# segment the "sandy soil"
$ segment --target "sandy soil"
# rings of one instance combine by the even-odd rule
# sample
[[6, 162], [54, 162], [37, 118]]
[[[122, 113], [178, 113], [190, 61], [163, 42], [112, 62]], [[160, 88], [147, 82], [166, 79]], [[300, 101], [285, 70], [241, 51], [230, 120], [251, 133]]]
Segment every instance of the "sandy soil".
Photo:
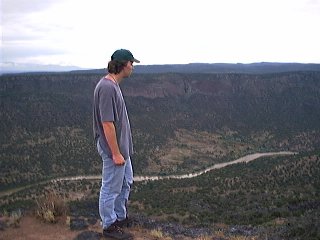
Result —
[[54, 240], [52, 239], [69, 240], [74, 238], [82, 231], [71, 231], [66, 224], [66, 223], [61, 220], [57, 223], [53, 224], [45, 223], [34, 217], [30, 216], [24, 216], [21, 220], [18, 227], [14, 227], [12, 226], [7, 228], [3, 231], [0, 232], [0, 239], [7, 240], [40, 240], [38, 239], [45, 240]]
[[[4, 230], [0, 231], [0, 240], [72, 240], [82, 232], [87, 231], [92, 231], [100, 233], [102, 232], [98, 222], [96, 225], [89, 226], [89, 228], [85, 230], [81, 230], [77, 231], [70, 230], [66, 223], [65, 219], [61, 219], [56, 223], [52, 224], [43, 222], [33, 216], [23, 216], [21, 219], [18, 227], [9, 227]], [[173, 238], [161, 237], [153, 236], [150, 230], [143, 229], [140, 227], [134, 227], [126, 230], [134, 235], [134, 240], [161, 240], [171, 239]], [[186, 238], [181, 236], [176, 239], [182, 239], [191, 240], [190, 238]], [[108, 239], [101, 236], [101, 240]]]

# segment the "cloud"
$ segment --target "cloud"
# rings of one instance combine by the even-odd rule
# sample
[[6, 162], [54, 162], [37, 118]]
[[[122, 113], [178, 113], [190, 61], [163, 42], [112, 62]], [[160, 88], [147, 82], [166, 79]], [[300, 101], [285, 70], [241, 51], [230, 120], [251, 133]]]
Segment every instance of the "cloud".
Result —
[[1, 47], [3, 52], [3, 60], [10, 62], [28, 62], [33, 61], [51, 64], [69, 63], [73, 65], [80, 64], [84, 67], [104, 66], [107, 60], [114, 50], [118, 48], [128, 48], [145, 64], [187, 63], [192, 62], [242, 62], [265, 61], [282, 61], [319, 62], [320, 50], [317, 46], [320, 41], [319, 33], [315, 30], [320, 19], [320, 1], [316, 0], [241, 0], [187, 0], [183, 1], [161, 0], [141, 0], [137, 1], [127, 0], [118, 1], [104, 0], [92, 0], [88, 1], [70, 0], [2, 0], [2, 27], [3, 35]]
[[8, 20], [8, 17], [12, 16], [16, 14], [28, 14], [41, 11], [48, 8], [54, 4], [62, 0], [31, 0], [25, 1], [27, 0], [2, 0], [2, 8], [4, 15], [4, 21]]
[[16, 62], [39, 58], [39, 56], [54, 56], [69, 52], [67, 47], [63, 46], [64, 38], [70, 28], [68, 25], [63, 25], [66, 20], [59, 19], [58, 10], [59, 4], [65, 3], [65, 1], [55, 0], [51, 1], [33, 0], [26, 1], [22, 0], [3, 0], [3, 22], [2, 29], [3, 33], [1, 49], [2, 47], [2, 57], [4, 62]]

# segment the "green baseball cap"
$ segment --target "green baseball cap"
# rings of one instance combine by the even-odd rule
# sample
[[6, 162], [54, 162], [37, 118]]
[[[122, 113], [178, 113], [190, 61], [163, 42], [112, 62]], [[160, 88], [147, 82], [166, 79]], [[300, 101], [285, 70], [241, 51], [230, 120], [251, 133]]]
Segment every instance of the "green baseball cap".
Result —
[[128, 50], [124, 49], [120, 49], [116, 50], [113, 54], [112, 53], [111, 60], [120, 61], [130, 61], [138, 63], [140, 63], [140, 61], [134, 58], [132, 53]]

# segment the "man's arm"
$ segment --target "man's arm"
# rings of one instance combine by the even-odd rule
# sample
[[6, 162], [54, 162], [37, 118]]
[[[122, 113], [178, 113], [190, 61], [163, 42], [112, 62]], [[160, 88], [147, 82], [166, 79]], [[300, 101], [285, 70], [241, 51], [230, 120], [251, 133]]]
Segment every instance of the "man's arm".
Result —
[[103, 122], [103, 128], [105, 136], [112, 154], [112, 158], [113, 160], [116, 165], [122, 165], [126, 162], [125, 161], [119, 149], [119, 148], [116, 135], [115, 127], [113, 122]]

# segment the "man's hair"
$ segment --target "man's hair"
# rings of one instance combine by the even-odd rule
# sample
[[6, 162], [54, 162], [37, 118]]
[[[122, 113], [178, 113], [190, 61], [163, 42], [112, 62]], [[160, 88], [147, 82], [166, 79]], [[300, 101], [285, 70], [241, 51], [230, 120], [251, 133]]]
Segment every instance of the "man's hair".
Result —
[[127, 62], [126, 60], [126, 62], [122, 61], [121, 62], [119, 61], [111, 60], [110, 62], [109, 60], [108, 67], [108, 72], [111, 73], [116, 74], [120, 73], [125, 66], [126, 66]]

